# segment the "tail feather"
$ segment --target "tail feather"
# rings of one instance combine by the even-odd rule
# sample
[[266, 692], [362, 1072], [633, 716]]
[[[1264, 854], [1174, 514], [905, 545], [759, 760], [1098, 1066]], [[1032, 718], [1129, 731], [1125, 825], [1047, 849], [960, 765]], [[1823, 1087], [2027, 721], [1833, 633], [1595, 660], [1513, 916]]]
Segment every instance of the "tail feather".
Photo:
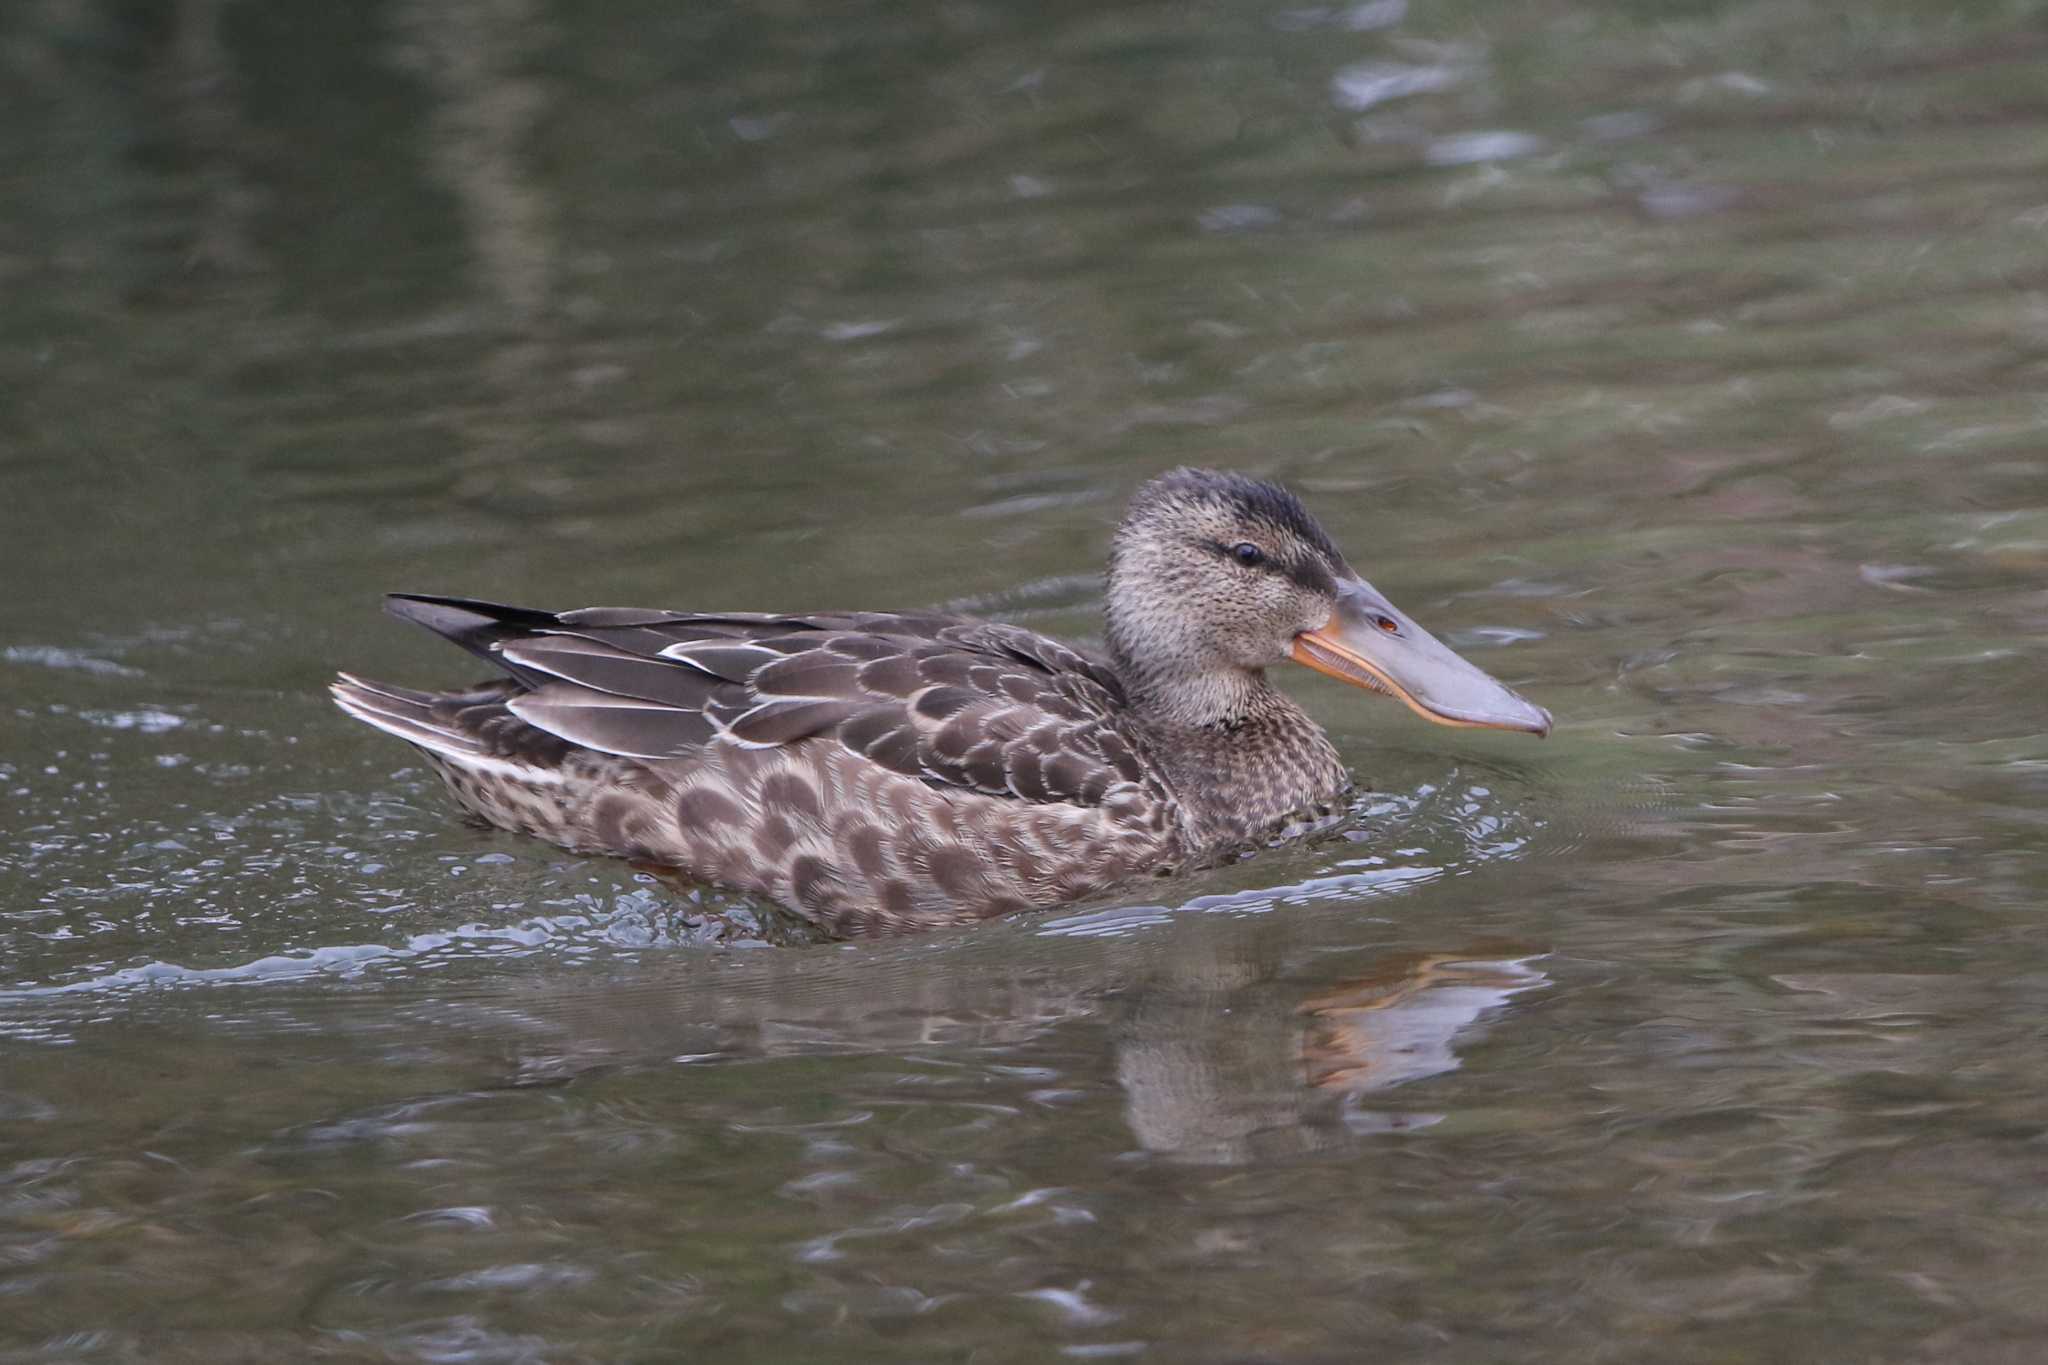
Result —
[[[562, 785], [565, 779], [558, 765], [562, 755], [572, 747], [553, 735], [534, 729], [504, 710], [502, 702], [513, 684], [486, 684], [471, 692], [434, 694], [341, 673], [329, 688], [336, 705], [350, 716], [429, 752], [447, 774], [461, 773], [470, 779], [509, 779], [530, 788]], [[459, 799], [481, 817], [509, 828], [528, 828], [519, 817], [506, 817], [492, 809], [485, 797], [465, 790], [451, 775]]]
[[366, 678], [343, 671], [338, 674], [338, 681], [331, 686], [338, 692], [344, 689], [357, 694], [368, 694], [400, 707], [431, 710], [436, 700], [436, 694]]
[[338, 707], [358, 720], [426, 749], [458, 761], [482, 758], [485, 752], [477, 736], [463, 732], [435, 713], [435, 699], [431, 694], [363, 679], [344, 673], [329, 688]]

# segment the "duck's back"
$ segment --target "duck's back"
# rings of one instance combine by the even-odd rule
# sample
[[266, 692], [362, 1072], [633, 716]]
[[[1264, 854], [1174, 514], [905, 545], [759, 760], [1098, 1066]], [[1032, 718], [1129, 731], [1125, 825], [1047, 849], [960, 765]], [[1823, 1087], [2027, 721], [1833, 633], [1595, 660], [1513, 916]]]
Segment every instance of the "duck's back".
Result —
[[593, 609], [557, 614], [447, 598], [393, 597], [390, 607], [498, 665], [509, 676], [468, 692], [430, 694], [344, 677], [334, 692], [344, 710], [425, 750], [464, 806], [487, 821], [584, 851], [626, 856], [775, 897], [836, 933], [956, 921], [1065, 902], [1171, 863], [1175, 855], [1174, 802], [1142, 758], [1118, 678], [1100, 661], [1022, 628], [947, 616], [869, 613], [792, 616]]

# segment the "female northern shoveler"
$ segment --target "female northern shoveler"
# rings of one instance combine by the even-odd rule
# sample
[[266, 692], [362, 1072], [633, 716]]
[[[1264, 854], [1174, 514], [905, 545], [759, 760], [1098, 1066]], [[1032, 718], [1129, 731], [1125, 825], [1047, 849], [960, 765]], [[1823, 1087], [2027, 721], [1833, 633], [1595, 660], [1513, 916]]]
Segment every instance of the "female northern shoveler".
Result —
[[927, 613], [729, 614], [599, 608], [553, 613], [446, 597], [393, 594], [387, 607], [483, 657], [510, 675], [462, 692], [426, 693], [342, 675], [332, 693], [345, 712], [420, 747], [465, 809], [489, 823], [587, 853], [616, 855], [773, 897], [836, 935], [960, 922], [1087, 897], [1134, 878], [1217, 862], [1329, 812], [1349, 779], [1324, 732], [1264, 672], [1285, 659], [1398, 699], [1432, 722], [1548, 733], [1551, 716], [1454, 654], [1363, 581], [1290, 491], [1237, 474], [1181, 469], [1150, 482], [1135, 496], [1114, 539], [1106, 589], [1106, 653], [1086, 652], [1012, 625]]

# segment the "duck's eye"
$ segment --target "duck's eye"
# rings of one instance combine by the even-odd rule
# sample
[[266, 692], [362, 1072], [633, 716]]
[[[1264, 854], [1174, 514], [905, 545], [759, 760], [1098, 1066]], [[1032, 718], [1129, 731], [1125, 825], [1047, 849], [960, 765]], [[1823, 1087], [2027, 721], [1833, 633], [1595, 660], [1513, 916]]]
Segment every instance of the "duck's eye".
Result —
[[1248, 567], [1256, 567], [1265, 562], [1266, 555], [1257, 545], [1247, 542], [1241, 542], [1232, 547], [1230, 553], [1239, 564]]
[[1382, 631], [1391, 634], [1399, 634], [1399, 624], [1389, 616], [1382, 614], [1377, 614], [1372, 618], [1374, 624]]

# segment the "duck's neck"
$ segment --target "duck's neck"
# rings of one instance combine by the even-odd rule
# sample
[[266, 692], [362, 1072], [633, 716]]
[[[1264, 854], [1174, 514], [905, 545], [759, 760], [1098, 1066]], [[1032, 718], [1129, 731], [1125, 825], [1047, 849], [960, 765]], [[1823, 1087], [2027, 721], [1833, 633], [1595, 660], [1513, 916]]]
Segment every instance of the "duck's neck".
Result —
[[1131, 667], [1127, 660], [1119, 659], [1131, 703], [1153, 761], [1177, 796], [1187, 840], [1198, 855], [1215, 856], [1262, 843], [1298, 820], [1320, 816], [1350, 781], [1333, 745], [1312, 718], [1259, 670], [1230, 669], [1189, 677]]
[[1163, 731], [1231, 731], [1240, 729], [1277, 707], [1290, 707], [1294, 704], [1269, 682], [1263, 670], [1228, 668], [1183, 671], [1159, 666], [1148, 667], [1124, 657], [1123, 651], [1113, 651], [1134, 710], [1153, 728]]

